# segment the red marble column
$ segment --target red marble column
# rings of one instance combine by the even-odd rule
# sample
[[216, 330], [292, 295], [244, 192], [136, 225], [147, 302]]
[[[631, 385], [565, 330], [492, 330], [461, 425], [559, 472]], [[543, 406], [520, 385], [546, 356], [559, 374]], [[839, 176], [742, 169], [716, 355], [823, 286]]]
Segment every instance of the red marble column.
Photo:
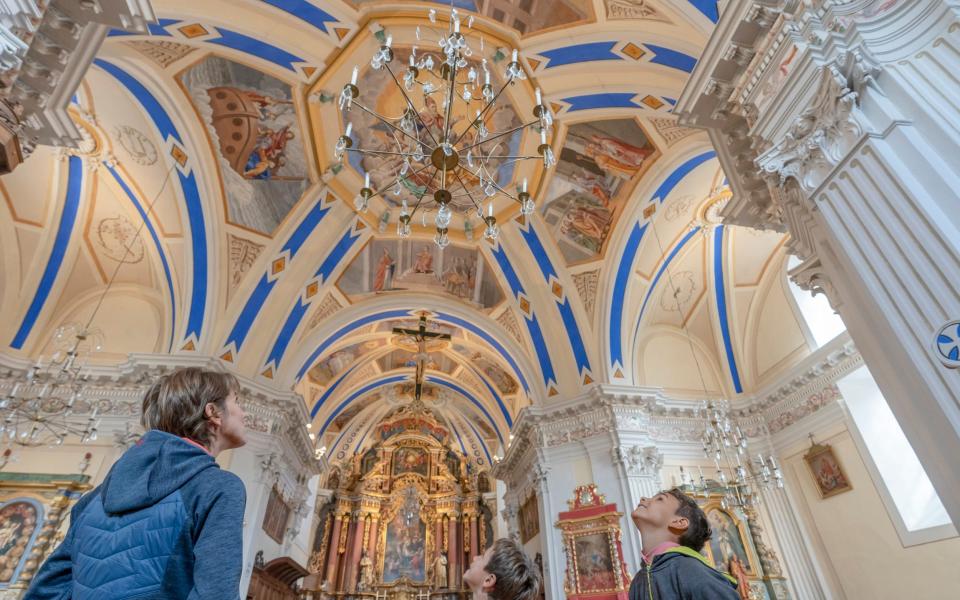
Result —
[[340, 591], [344, 591], [345, 578], [345, 574], [347, 566], [347, 559], [349, 544], [355, 525], [351, 520], [349, 515], [345, 515], [341, 529], [341, 538], [344, 538], [343, 529], [345, 526], [347, 529], [346, 539], [344, 541], [343, 552], [340, 552], [340, 548], [338, 545], [338, 565], [335, 583], [335, 590]]
[[459, 545], [457, 533], [459, 519], [453, 516], [449, 520], [448, 543], [448, 583], [452, 589], [459, 586], [459, 581], [462, 569], [460, 565], [460, 556], [462, 556], [462, 552], [458, 550]]
[[361, 554], [365, 524], [365, 519], [361, 516], [357, 521], [353, 535], [352, 543], [348, 548], [348, 553], [349, 557], [347, 560], [348, 569], [347, 574], [347, 581], [345, 585], [345, 590], [350, 592], [355, 591], [359, 575], [359, 563], [361, 558]]
[[478, 523], [479, 515], [470, 515], [470, 561], [472, 562], [473, 558], [482, 552], [479, 546], [479, 534]]
[[332, 584], [335, 582], [338, 558], [338, 549], [342, 520], [340, 515], [337, 515], [334, 521], [328, 546], [328, 551], [326, 571], [326, 575], [324, 579]]
[[378, 530], [379, 520], [378, 516], [373, 516], [371, 520], [369, 537], [367, 549], [367, 552], [370, 557], [375, 560], [376, 558], [377, 539], [379, 532]]

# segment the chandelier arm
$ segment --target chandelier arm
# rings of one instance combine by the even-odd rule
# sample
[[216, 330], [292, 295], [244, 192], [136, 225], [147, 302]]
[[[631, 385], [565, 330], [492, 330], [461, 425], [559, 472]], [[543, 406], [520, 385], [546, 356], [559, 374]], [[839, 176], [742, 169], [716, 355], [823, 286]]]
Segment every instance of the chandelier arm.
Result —
[[[384, 192], [396, 185], [401, 180], [397, 179], [390, 184], [379, 189], [373, 192], [369, 197], [372, 198], [378, 196], [382, 196]], [[432, 166], [432, 165], [428, 163], [419, 169], [403, 177], [408, 178], [416, 175], [424, 171]]]
[[382, 151], [380, 150], [366, 150], [358, 148], [346, 148], [346, 152], [352, 152], [360, 154], [381, 155], [402, 156], [408, 158], [413, 158], [415, 153], [409, 152]]
[[454, 143], [458, 142], [466, 133], [473, 124], [481, 120], [491, 107], [495, 104], [497, 100], [506, 88], [509, 85], [514, 81], [514, 77], [512, 75], [504, 84], [491, 101], [483, 108], [478, 116], [468, 125], [466, 129], [457, 136]]
[[499, 191], [503, 194], [515, 201], [519, 203], [519, 198], [511, 194], [498, 185], [495, 180], [491, 179], [490, 178], [489, 183], [491, 184]]
[[435, 147], [439, 144], [423, 120], [420, 114], [416, 109], [413, 104], [403, 85], [399, 81], [387, 62], [384, 66], [390, 74], [395, 84], [402, 94], [407, 102], [408, 106], [416, 115], [418, 120], [432, 140]]
[[504, 136], [508, 135], [533, 125], [539, 123], [539, 120], [534, 120], [497, 134], [459, 150], [461, 153]]
[[[409, 216], [412, 222], [413, 217], [418, 209], [422, 201], [426, 194], [426, 191], [424, 194], [420, 195], [415, 205], [413, 210]], [[426, 186], [428, 191], [431, 183], [435, 180], [436, 176], [440, 169], [436, 167], [431, 177]]]
[[471, 192], [467, 188], [458, 170], [455, 170], [454, 172], [461, 186], [464, 190], [470, 199], [478, 210], [482, 211], [481, 207], [474, 198]]
[[388, 119], [369, 109], [355, 100], [353, 104], [374, 117], [392, 129], [408, 137], [419, 145], [423, 143], [422, 142], [405, 131], [391, 123]]
[[444, 125], [444, 143], [449, 143], [449, 138], [451, 127], [450, 117], [452, 108], [453, 101], [456, 90], [456, 83], [457, 63], [460, 57], [460, 53], [455, 53], [456, 58], [450, 68], [450, 79], [448, 83], [448, 87], [446, 111]]
[[[486, 155], [488, 156], [481, 155], [481, 160], [486, 160], [496, 159], [505, 160], [512, 160], [513, 162], [517, 162], [521, 160], [530, 160], [535, 159], [539, 160], [543, 158], [539, 155]], [[500, 165], [501, 167], [505, 165]]]

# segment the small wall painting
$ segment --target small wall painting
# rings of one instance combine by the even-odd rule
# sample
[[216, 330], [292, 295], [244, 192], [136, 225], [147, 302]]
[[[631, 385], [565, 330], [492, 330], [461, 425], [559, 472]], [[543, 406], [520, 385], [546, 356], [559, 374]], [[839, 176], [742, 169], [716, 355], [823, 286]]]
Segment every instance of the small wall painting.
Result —
[[37, 509], [33, 504], [25, 501], [12, 501], [0, 508], [0, 583], [12, 583], [23, 558], [28, 554], [36, 530], [38, 518]]
[[397, 476], [408, 473], [413, 473], [426, 477], [428, 474], [429, 456], [422, 448], [402, 447], [395, 450], [393, 458], [393, 476]]
[[579, 589], [583, 592], [611, 590], [617, 587], [616, 577], [614, 572], [610, 549], [609, 537], [607, 533], [598, 532], [576, 537], [574, 542], [577, 559], [577, 575], [579, 583]]
[[519, 517], [519, 523], [521, 542], [525, 544], [539, 533], [539, 517], [538, 498], [536, 494], [532, 494], [521, 506]]
[[821, 498], [827, 498], [851, 490], [852, 487], [830, 445], [814, 444], [803, 457], [810, 470]]

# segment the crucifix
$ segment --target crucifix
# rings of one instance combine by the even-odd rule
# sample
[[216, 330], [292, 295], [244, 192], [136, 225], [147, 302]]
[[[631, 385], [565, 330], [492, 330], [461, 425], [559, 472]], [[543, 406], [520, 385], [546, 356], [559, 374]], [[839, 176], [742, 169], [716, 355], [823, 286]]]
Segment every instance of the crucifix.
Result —
[[425, 367], [425, 362], [429, 355], [426, 349], [427, 341], [432, 339], [441, 340], [450, 340], [451, 336], [442, 332], [427, 332], [427, 312], [421, 312], [418, 327], [418, 329], [393, 328], [393, 333], [396, 334], [413, 337], [417, 344], [417, 353], [413, 356], [416, 360], [415, 393], [415, 400], [419, 401], [421, 398]]

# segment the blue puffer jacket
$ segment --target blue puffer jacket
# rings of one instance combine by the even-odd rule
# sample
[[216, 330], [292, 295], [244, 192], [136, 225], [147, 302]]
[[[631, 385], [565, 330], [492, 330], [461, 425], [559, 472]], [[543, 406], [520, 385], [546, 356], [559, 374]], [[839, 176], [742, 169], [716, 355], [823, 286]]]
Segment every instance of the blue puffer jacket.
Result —
[[103, 484], [84, 496], [72, 510], [70, 527], [64, 541], [41, 567], [23, 600], [237, 600], [242, 566], [242, 525], [245, 502], [245, 489], [238, 476], [221, 470], [212, 457], [201, 448], [173, 435], [152, 429], [116, 462]]

